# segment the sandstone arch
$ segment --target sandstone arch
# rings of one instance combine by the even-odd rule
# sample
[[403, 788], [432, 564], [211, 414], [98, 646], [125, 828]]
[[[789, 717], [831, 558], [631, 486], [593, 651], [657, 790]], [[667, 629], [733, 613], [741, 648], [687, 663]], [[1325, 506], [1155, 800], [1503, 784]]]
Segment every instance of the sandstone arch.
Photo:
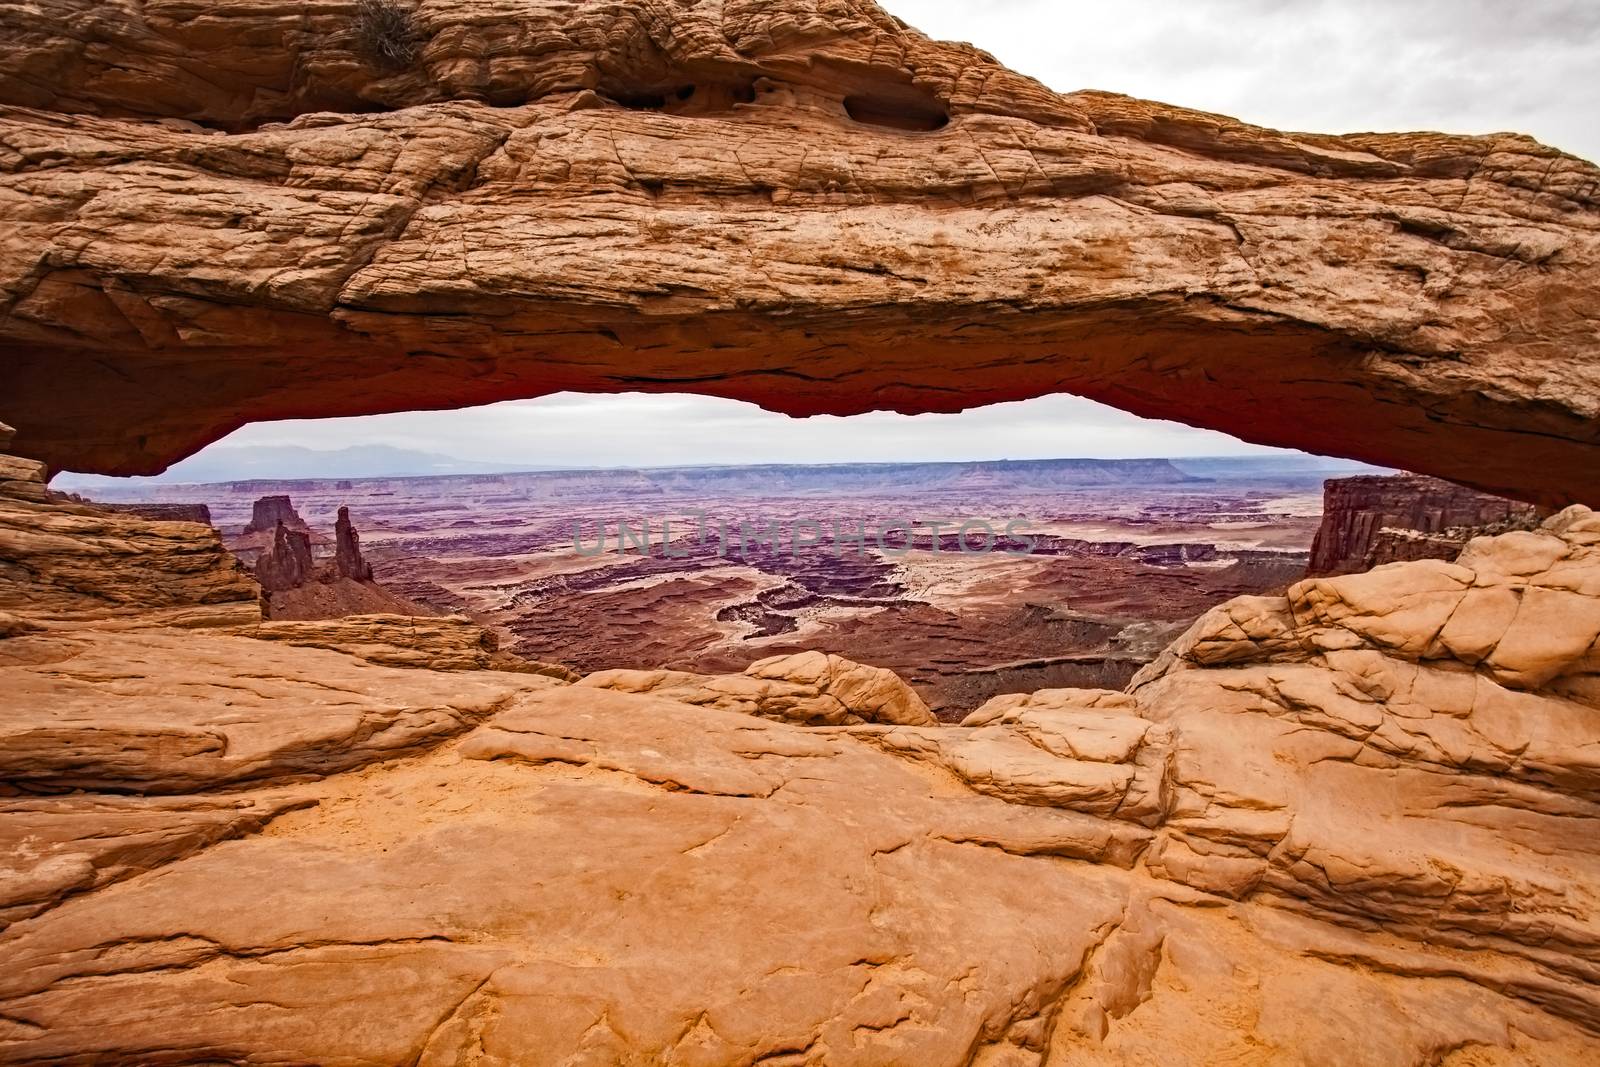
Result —
[[933, 43], [864, 0], [747, 5], [618, 0], [579, 8], [520, 0], [410, 4], [406, 67], [365, 54], [350, 3], [316, 0], [292, 15], [272, 4], [52, 0], [0, 6], [0, 30], [15, 42], [0, 64], [0, 416], [19, 427], [16, 448], [63, 468], [149, 474], [247, 421], [463, 405], [564, 390], [698, 390], [793, 413], [944, 410], [1062, 390], [1267, 442], [1380, 461], [1544, 503], [1600, 502], [1600, 169], [1520, 136], [1280, 134], [1215, 116], [1093, 92], [1055, 95], [969, 46]]

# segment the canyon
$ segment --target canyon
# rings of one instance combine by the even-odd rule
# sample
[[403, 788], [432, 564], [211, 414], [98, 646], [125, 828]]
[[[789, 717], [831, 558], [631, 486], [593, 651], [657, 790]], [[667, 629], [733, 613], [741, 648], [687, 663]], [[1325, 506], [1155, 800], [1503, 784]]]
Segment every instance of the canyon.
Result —
[[[867, 0], [336, 3], [0, 0], [0, 924], [0, 1061], [8, 1063], [1060, 1067], [1079, 1064], [1586, 1067], [1600, 1056], [1600, 525], [1599, 169], [1520, 135], [1290, 134], [1101, 92], [1055, 94], [972, 47], [932, 41]], [[1067, 389], [1149, 414], [1450, 480], [1331, 489], [1326, 517], [1306, 476], [1226, 478], [1217, 462], [882, 468], [566, 472], [212, 487], [101, 506], [50, 488], [52, 472], [152, 473], [249, 421], [455, 406], [564, 390], [701, 390], [791, 413], [946, 410]], [[1026, 517], [1039, 555], [963, 554], [961, 530], [907, 531], [870, 552], [721, 555], [686, 526], [660, 553], [577, 552], [572, 525], [683, 517], [707, 504], [780, 522]], [[273, 596], [347, 582], [446, 614], [355, 613], [335, 602], [283, 618]], [[1083, 650], [1116, 678], [1070, 674]]]
[[1340, 465], [1289, 459], [1056, 461], [679, 468], [150, 486], [100, 492], [206, 508], [242, 561], [252, 562], [264, 523], [286, 514], [317, 542], [303, 569], [332, 566], [330, 531], [341, 507], [350, 508], [377, 583], [306, 582], [303, 592], [270, 592], [272, 618], [312, 618], [365, 611], [468, 615], [518, 654], [588, 672], [627, 668], [735, 674], [767, 657], [817, 650], [872, 661], [905, 677], [942, 718], [955, 721], [1000, 692], [1078, 685], [1119, 688], [1205, 610], [1233, 596], [1278, 591], [1304, 575], [1326, 476]]
[[[998, 695], [947, 725], [892, 671], [817, 652], [766, 658], [735, 674], [614, 669], [582, 675], [515, 656], [469, 619], [363, 615], [327, 621], [263, 621], [261, 589], [211, 526], [151, 519], [50, 494], [42, 465], [7, 458], [0, 511], [0, 818], [0, 1057], [9, 1062], [1020, 1064], [1441, 1062], [1587, 1064], [1600, 1046], [1596, 724], [1600, 724], [1600, 516], [1573, 506], [1529, 529], [1471, 540], [1458, 559], [1399, 563], [1232, 600], [1205, 613], [1121, 690], [1058, 687]], [[243, 530], [256, 500], [226, 502]]]

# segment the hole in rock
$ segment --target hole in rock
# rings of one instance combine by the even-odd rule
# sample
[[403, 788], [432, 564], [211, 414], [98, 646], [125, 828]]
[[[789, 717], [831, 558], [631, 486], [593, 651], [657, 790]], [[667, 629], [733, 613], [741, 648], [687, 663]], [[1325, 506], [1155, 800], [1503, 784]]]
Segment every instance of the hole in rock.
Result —
[[[358, 613], [465, 614], [492, 633], [502, 652], [587, 673], [618, 668], [733, 675], [766, 658], [819, 651], [895, 671], [940, 718], [957, 720], [997, 694], [1063, 687], [1120, 688], [1201, 612], [1236, 595], [1273, 592], [1304, 576], [1319, 520], [1323, 479], [1360, 466], [1246, 445], [1224, 435], [1142, 418], [1064, 394], [949, 414], [786, 417], [734, 400], [676, 394], [560, 395], [470, 409], [250, 425], [151, 480], [61, 476], [56, 487], [193, 519], [202, 505], [230, 548], [262, 579], [274, 618], [326, 618]], [[632, 343], [625, 331], [598, 330], [610, 345]], [[359, 557], [337, 519], [347, 507]]]
[[[666, 107], [667, 97], [666, 93], [656, 92], [625, 95], [619, 95], [615, 97], [617, 103], [626, 108], [633, 110], [662, 110]], [[688, 86], [688, 91], [691, 96], [694, 88]], [[672, 94], [677, 97], [677, 91]]]
[[930, 96], [907, 95], [881, 96], [862, 94], [846, 96], [843, 102], [846, 112], [852, 120], [859, 123], [906, 131], [927, 132], [941, 129], [951, 121], [948, 109], [938, 100]]
[[753, 80], [744, 80], [733, 82], [713, 82], [649, 87], [644, 89], [601, 89], [604, 93], [621, 106], [633, 110], [656, 111], [679, 115], [708, 115], [730, 111], [735, 105], [752, 103], [757, 98]]

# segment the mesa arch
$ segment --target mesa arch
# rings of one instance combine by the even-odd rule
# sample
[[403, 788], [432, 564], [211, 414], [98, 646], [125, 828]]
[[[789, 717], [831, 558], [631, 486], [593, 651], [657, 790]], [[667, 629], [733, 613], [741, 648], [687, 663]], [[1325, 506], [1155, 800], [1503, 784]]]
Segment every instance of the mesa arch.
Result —
[[47, 1], [0, 8], [0, 174], [0, 417], [18, 427], [15, 449], [69, 470], [149, 474], [248, 421], [466, 405], [565, 390], [697, 390], [788, 412], [941, 411], [1062, 390], [1260, 441], [1390, 464], [1549, 504], [1600, 501], [1600, 169], [1522, 136], [1284, 134], [1205, 114], [1090, 91], [1057, 96], [969, 46], [932, 42], [865, 0], [806, 0], [756, 5], [620, 0], [574, 7], [529, 0], [403, 3], [404, 47], [376, 49], [350, 2], [315, 0], [291, 15], [261, 0]]

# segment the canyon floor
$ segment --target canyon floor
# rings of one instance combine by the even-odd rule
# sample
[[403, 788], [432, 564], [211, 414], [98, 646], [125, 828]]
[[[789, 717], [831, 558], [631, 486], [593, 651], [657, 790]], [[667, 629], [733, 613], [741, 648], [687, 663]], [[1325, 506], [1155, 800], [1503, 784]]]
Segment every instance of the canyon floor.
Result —
[[1584, 1065], [1600, 1054], [1600, 757], [1600, 518], [1576, 506], [1531, 529], [1470, 541], [1456, 561], [1405, 562], [1235, 599], [1208, 611], [1123, 689], [1048, 688], [999, 696], [948, 726], [894, 673], [819, 652], [769, 659], [727, 676], [638, 669], [558, 675], [501, 650], [469, 618], [368, 615], [325, 621], [262, 621], [260, 590], [208, 525], [148, 520], [50, 496], [39, 464], [5, 458], [0, 517], [0, 1061], [39, 1064], [454, 1064], [1030, 1067], [1094, 1064]]
[[[1066, 685], [1120, 687], [1203, 611], [1235, 595], [1278, 591], [1304, 574], [1328, 470], [1307, 462], [1263, 460], [844, 465], [834, 467], [696, 468], [341, 480], [257, 481], [105, 493], [205, 504], [233, 547], [249, 550], [264, 542], [241, 534], [260, 496], [285, 493], [314, 530], [331, 532], [336, 509], [347, 504], [381, 586], [440, 612], [463, 612], [499, 633], [507, 650], [588, 672], [621, 667], [733, 673], [770, 656], [817, 649], [890, 668], [908, 679], [941, 716], [955, 721], [995, 694]], [[947, 520], [940, 537], [922, 523], [879, 546], [875, 532], [897, 519]], [[650, 529], [651, 551], [618, 550], [617, 524]], [[976, 526], [958, 543], [957, 523], [983, 519], [995, 539]], [[835, 537], [861, 527], [869, 532], [865, 547]], [[1002, 536], [1010, 521], [1029, 541]], [[664, 547], [663, 521], [671, 522], [671, 547]]]

